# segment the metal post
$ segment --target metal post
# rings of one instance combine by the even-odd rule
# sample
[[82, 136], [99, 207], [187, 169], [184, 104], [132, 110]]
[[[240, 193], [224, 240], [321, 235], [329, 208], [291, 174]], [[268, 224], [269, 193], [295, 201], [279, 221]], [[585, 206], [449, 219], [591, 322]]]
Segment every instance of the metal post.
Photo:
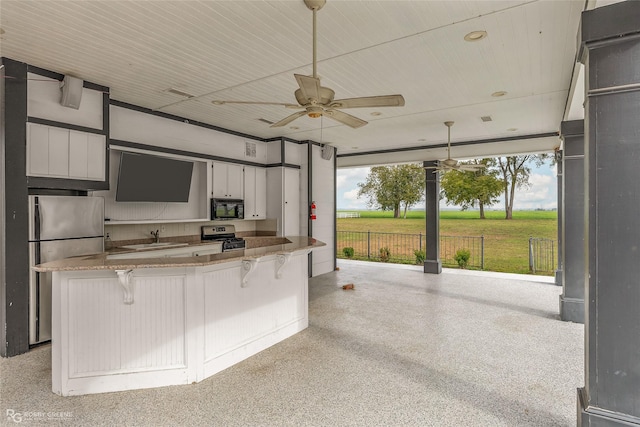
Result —
[[422, 235], [423, 234], [419, 233], [419, 250], [422, 250]]
[[367, 235], [367, 258], [370, 259], [370, 230], [368, 230]]
[[481, 270], [484, 270], [484, 235], [481, 235]]
[[531, 272], [535, 273], [533, 255], [533, 246], [532, 237], [530, 237], [529, 240], [529, 266], [530, 272]]

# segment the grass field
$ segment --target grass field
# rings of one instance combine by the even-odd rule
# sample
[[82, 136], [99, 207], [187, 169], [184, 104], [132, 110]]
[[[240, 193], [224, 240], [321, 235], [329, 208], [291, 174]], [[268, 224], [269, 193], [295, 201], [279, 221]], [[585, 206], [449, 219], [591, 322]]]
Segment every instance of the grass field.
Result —
[[[557, 240], [557, 211], [518, 211], [513, 213], [513, 220], [504, 220], [504, 211], [486, 211], [486, 219], [480, 220], [478, 212], [472, 211], [441, 211], [440, 216], [440, 234], [448, 236], [485, 236], [485, 270], [525, 274], [529, 274], [528, 249], [529, 236]], [[406, 219], [394, 219], [392, 212], [372, 211], [358, 211], [360, 218], [337, 218], [337, 231], [364, 231], [409, 234], [425, 233], [425, 213], [421, 211], [409, 211]], [[338, 253], [342, 250], [343, 245], [338, 241]]]

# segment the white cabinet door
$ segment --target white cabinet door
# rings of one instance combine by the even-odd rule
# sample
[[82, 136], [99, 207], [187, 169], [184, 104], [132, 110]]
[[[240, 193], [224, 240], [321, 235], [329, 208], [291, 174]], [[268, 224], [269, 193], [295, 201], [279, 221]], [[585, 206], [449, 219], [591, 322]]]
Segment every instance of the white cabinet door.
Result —
[[237, 165], [229, 164], [227, 167], [227, 192], [229, 198], [238, 199], [243, 199], [244, 195], [243, 188], [244, 190], [243, 181], [243, 168], [241, 165]]
[[300, 169], [284, 168], [284, 212], [283, 231], [285, 236], [290, 235], [295, 236], [300, 235]]
[[245, 219], [266, 219], [266, 169], [246, 166], [244, 169], [244, 192], [245, 214]]
[[103, 135], [87, 134], [87, 157], [86, 161], [88, 170], [87, 171], [87, 178], [92, 180], [103, 181], [105, 180], [106, 149], [106, 137]]
[[243, 199], [243, 167], [239, 165], [221, 163], [213, 162], [212, 185], [212, 196], [215, 198], [224, 198]]
[[254, 188], [255, 192], [255, 199], [254, 203], [255, 207], [255, 219], [266, 219], [266, 193], [267, 189], [266, 184], [266, 168], [255, 168], [255, 184]]
[[49, 129], [49, 168], [48, 175], [58, 177], [69, 177], [69, 130], [51, 127]]
[[244, 203], [244, 211], [245, 219], [255, 219], [256, 212], [255, 197], [256, 189], [255, 185], [256, 175], [256, 168], [248, 166], [244, 168], [244, 196], [245, 194]]
[[74, 178], [86, 179], [88, 171], [87, 156], [87, 134], [82, 132], [71, 131], [69, 135], [69, 177]]
[[215, 198], [227, 198], [227, 169], [226, 164], [213, 162], [212, 168], [213, 166], [212, 181], [212, 196]]
[[27, 175], [31, 176], [48, 175], [49, 171], [49, 134], [48, 127], [32, 123], [28, 123], [27, 166]]
[[279, 168], [269, 168], [267, 172], [268, 188], [269, 194], [266, 202], [267, 208], [267, 217], [277, 219], [278, 221], [278, 228], [277, 232], [279, 236], [295, 236], [300, 235], [300, 170], [291, 168], [277, 167]]

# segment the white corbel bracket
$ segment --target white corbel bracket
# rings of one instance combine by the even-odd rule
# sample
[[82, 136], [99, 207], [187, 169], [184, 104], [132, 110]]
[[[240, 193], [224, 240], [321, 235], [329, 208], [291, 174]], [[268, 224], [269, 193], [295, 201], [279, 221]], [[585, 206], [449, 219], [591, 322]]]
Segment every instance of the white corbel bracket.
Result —
[[241, 287], [246, 287], [251, 272], [254, 271], [258, 263], [258, 259], [244, 259], [246, 260], [242, 260], [242, 278]]
[[276, 271], [276, 278], [281, 278], [282, 276], [282, 270], [284, 267], [290, 260], [292, 256], [292, 253], [285, 253], [283, 254], [277, 254], [277, 263], [278, 267]]
[[124, 297], [123, 302], [128, 305], [133, 304], [134, 300], [133, 293], [134, 285], [133, 278], [133, 270], [116, 270], [117, 275], [120, 283], [123, 288], [124, 292]]

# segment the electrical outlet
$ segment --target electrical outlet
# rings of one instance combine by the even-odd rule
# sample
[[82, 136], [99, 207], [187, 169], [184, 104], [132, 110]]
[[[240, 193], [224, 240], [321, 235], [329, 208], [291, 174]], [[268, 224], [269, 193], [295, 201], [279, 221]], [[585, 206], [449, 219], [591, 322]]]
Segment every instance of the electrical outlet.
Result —
[[166, 231], [166, 227], [167, 226], [163, 225], [160, 227], [160, 231], [162, 232], [165, 232]]

